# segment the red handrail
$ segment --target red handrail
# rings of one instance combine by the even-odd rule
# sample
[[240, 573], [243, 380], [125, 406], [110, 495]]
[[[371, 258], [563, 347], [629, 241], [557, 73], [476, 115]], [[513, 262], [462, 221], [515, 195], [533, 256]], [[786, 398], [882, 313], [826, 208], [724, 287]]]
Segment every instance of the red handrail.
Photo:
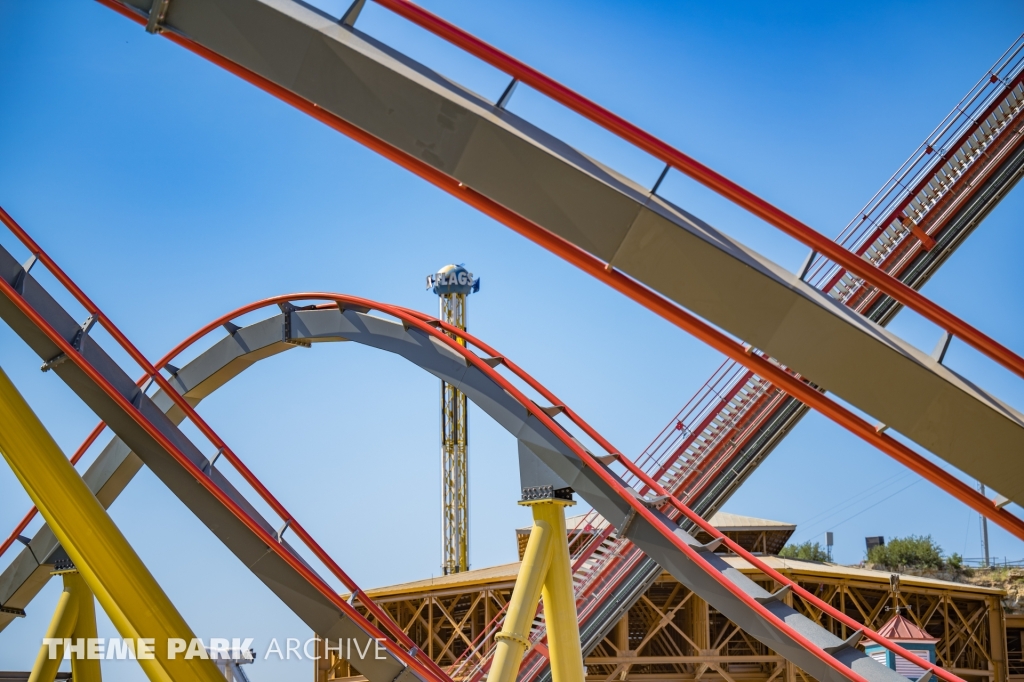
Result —
[[[934, 169], [939, 170], [959, 152], [970, 136], [977, 132], [986, 120], [1005, 99], [1008, 94], [1016, 87], [1024, 82], [1024, 72], [1021, 72], [1002, 88], [983, 111], [975, 117], [974, 124], [966, 128], [954, 142], [948, 145], [946, 152], [931, 164]], [[891, 224], [893, 220], [897, 219], [935, 176], [925, 174], [913, 188], [906, 192], [906, 196], [891, 209], [886, 217], [882, 219], [876, 228], [854, 252], [858, 256], [863, 256], [877, 237]]]

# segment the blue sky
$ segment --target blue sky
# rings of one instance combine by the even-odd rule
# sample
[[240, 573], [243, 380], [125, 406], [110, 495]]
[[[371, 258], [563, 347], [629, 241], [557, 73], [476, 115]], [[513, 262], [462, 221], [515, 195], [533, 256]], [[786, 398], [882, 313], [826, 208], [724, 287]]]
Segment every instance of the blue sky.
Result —
[[[628, 454], [640, 451], [723, 360], [717, 353], [532, 244], [364, 148], [193, 55], [91, 2], [33, 3], [0, 0], [0, 202], [152, 359], [227, 310], [266, 296], [311, 289], [337, 291], [432, 311], [437, 300], [423, 289], [423, 276], [450, 262], [465, 262], [484, 282], [470, 301], [469, 327], [539, 378]], [[431, 0], [425, 6], [574, 88], [734, 179], [831, 237], [846, 223], [1017, 36], [1024, 10], [1013, 2], [989, 3], [984, 30], [964, 31], [961, 3], [648, 3]], [[346, 345], [293, 351], [251, 369], [203, 404], [200, 411], [364, 588], [436, 575], [439, 567], [437, 381], [392, 357]], [[796, 537], [820, 540], [833, 529], [838, 561], [859, 562], [865, 535], [932, 534], [946, 551], [979, 556], [978, 516], [825, 419], [811, 414], [778, 448], [726, 507], [729, 511], [800, 523]], [[111, 514], [198, 634], [214, 636], [306, 637], [309, 632], [145, 470], [111, 508]], [[923, 290], [928, 296], [1014, 349], [1024, 353], [1019, 281], [1024, 193], [1013, 191]], [[514, 440], [482, 415], [471, 420], [472, 566], [481, 567], [515, 560], [514, 528], [528, 521], [519, 507]], [[72, 452], [96, 419], [5, 326], [0, 329], [0, 361], [65, 449]], [[508, 78], [371, 4], [359, 21], [362, 29], [481, 93], [496, 99]], [[642, 183], [654, 183], [660, 164], [521, 86], [509, 108]], [[665, 196], [790, 269], [797, 269], [807, 249], [674, 173], [661, 186]], [[22, 618], [0, 635], [0, 669], [29, 669], [57, 595], [51, 584]], [[1024, 410], [1024, 383], [955, 341], [947, 364], [1016, 407]], [[11, 528], [31, 504], [6, 467], [0, 467], [0, 528]], [[927, 351], [940, 335], [932, 325], [904, 312], [890, 328]], [[250, 671], [255, 681], [310, 674], [310, 662], [259, 661]], [[997, 529], [990, 529], [993, 555], [1024, 558], [1024, 546]], [[142, 679], [135, 664], [108, 665], [108, 680]]]

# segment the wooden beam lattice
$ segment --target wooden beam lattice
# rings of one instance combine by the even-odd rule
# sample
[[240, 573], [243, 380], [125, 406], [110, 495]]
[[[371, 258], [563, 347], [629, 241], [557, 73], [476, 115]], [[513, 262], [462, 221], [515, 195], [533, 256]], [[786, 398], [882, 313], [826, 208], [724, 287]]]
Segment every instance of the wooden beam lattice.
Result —
[[[658, 579], [586, 657], [587, 682], [815, 682], [812, 678], [754, 639], [666, 573]], [[856, 577], [849, 578], [793, 574], [801, 586], [857, 622], [878, 630], [895, 614], [892, 608], [937, 639], [938, 664], [979, 682], [1006, 682], [1007, 663], [1013, 671], [1024, 672], [1024, 646], [1015, 641], [1008, 653], [998, 624], [1002, 615], [997, 597], [905, 583], [895, 596], [887, 584]], [[465, 657], [478, 658], [490, 648], [494, 626], [486, 628], [508, 603], [512, 587], [507, 584], [422, 593], [387, 598], [379, 604], [410, 638], [444, 668]], [[316, 682], [355, 681], [360, 671], [332, 653], [317, 663]], [[797, 596], [786, 599], [796, 610], [845, 639], [850, 629]], [[750, 576], [770, 592], [780, 587], [762, 575]], [[1012, 631], [1019, 640], [1023, 629]]]

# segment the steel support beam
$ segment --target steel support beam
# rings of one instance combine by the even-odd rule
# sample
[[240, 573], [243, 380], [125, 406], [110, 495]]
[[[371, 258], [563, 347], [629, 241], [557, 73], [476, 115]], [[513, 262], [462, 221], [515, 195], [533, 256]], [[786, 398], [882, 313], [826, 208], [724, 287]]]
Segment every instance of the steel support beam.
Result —
[[[153, 638], [156, 645], [153, 658], [139, 658], [139, 664], [152, 682], [219, 682], [223, 679], [210, 661], [201, 659], [187, 661], [183, 658], [169, 658], [167, 642], [169, 638], [193, 639], [194, 635], [161, 588], [5, 374], [0, 369], [0, 451], [31, 498], [123, 638]], [[89, 609], [79, 593], [57, 618], [57, 628], [75, 627]]]

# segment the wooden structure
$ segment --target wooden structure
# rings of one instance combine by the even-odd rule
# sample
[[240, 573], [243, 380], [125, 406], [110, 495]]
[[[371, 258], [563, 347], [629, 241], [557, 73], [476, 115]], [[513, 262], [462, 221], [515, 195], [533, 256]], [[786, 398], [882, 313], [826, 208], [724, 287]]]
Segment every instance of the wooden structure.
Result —
[[[747, 635], [665, 573], [586, 659], [589, 680], [693, 680], [702, 679], [812, 682], [802, 672]], [[902, 575], [894, 592], [889, 574], [865, 569], [768, 557], [768, 563], [831, 605], [877, 630], [892, 617], [894, 608], [936, 639], [937, 663], [968, 680], [1005, 681], [1007, 673], [1001, 591], [926, 578]], [[845, 638], [852, 633], [797, 598], [791, 605]], [[745, 562], [733, 556], [726, 560], [750, 575], [758, 574]], [[770, 580], [763, 581], [767, 590], [778, 589]]]
[[[829, 604], [874, 629], [880, 629], [898, 613], [935, 638], [937, 663], [971, 682], [1024, 682], [1024, 616], [1004, 616], [1001, 590], [933, 579], [831, 564], [787, 559], [767, 554], [764, 561]], [[749, 636], [665, 572], [586, 657], [587, 682], [814, 682], [801, 670]], [[446, 669], [464, 661], [508, 601], [520, 566], [518, 562], [368, 591], [368, 595], [390, 614], [423, 650]], [[793, 532], [793, 525], [721, 514], [712, 520], [751, 551], [777, 551]], [[358, 670], [333, 655], [316, 662], [316, 682], [361, 682]], [[851, 634], [847, 628], [790, 595], [794, 607], [844, 638]], [[737, 556], [725, 556], [726, 560], [771, 591], [780, 587]]]
[[1008, 675], [1009, 682], [1024, 682], [1024, 614], [1007, 614], [1005, 618], [1006, 640], [1006, 648]]

